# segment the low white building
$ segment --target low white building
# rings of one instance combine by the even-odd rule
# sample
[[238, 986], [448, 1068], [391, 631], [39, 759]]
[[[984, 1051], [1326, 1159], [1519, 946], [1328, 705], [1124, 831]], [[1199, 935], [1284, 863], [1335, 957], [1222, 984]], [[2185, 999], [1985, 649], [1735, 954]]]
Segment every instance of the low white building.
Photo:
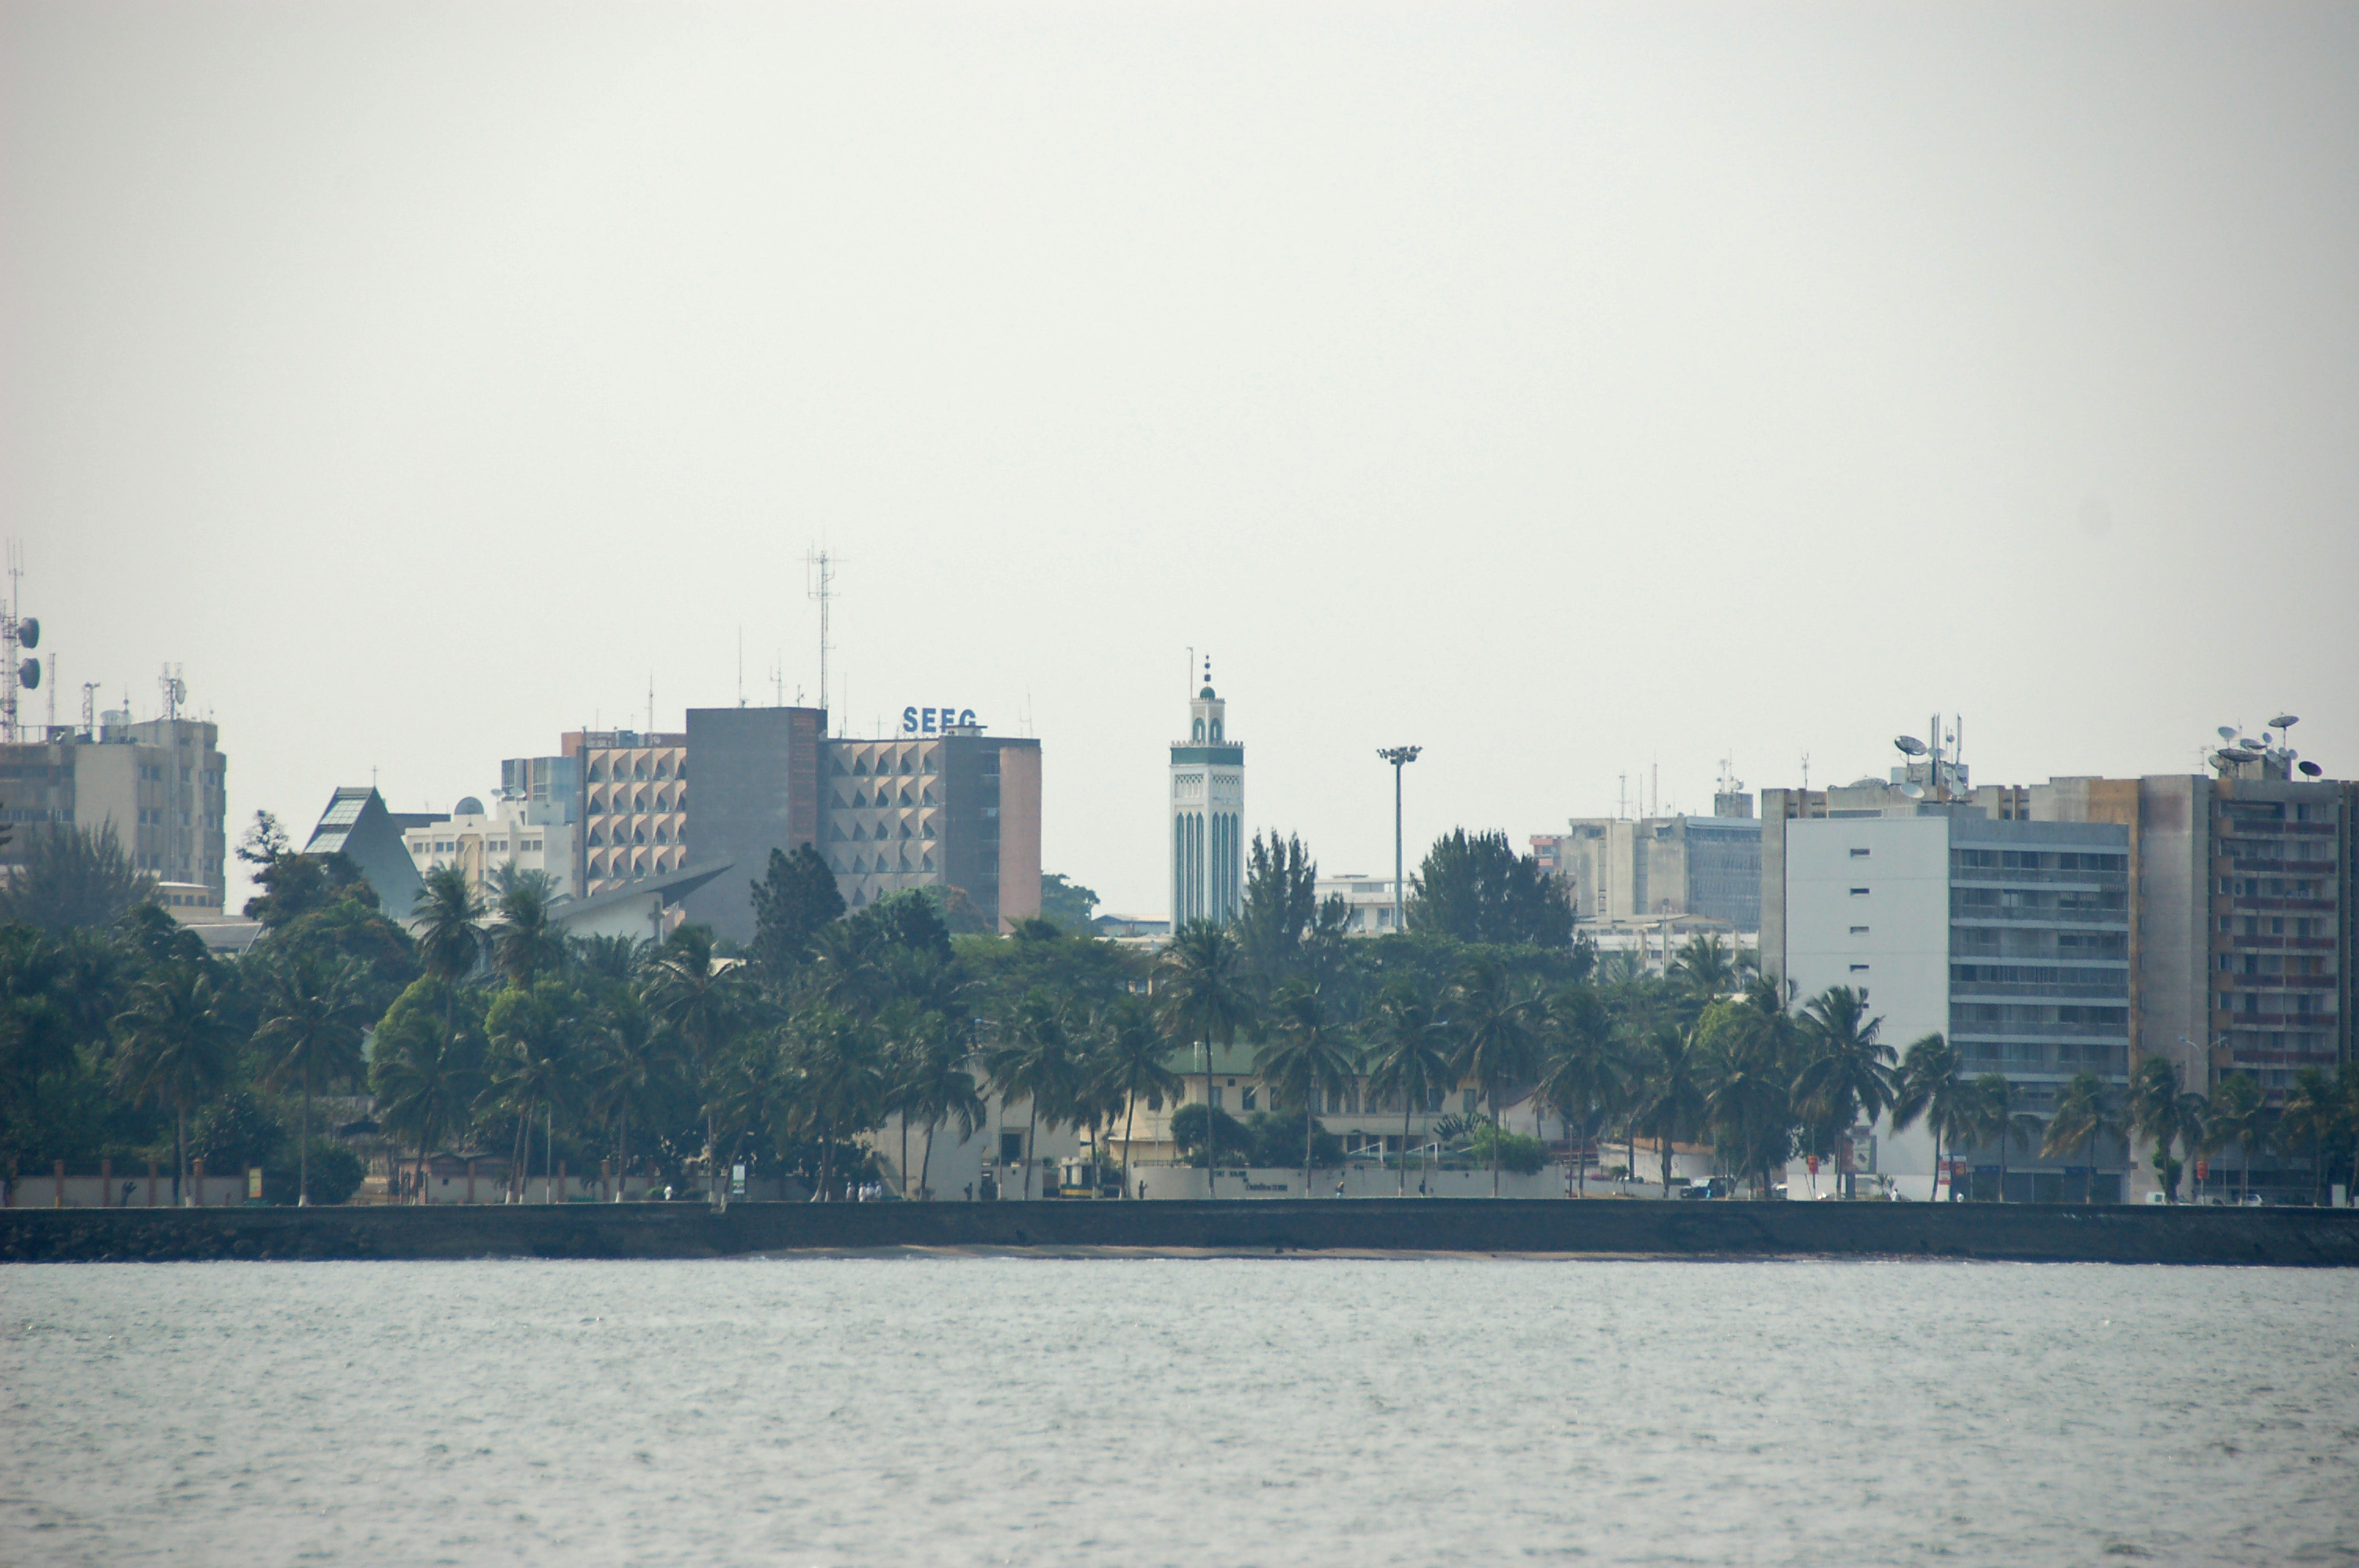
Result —
[[463, 868], [475, 890], [491, 896], [491, 878], [502, 866], [513, 863], [518, 871], [538, 871], [549, 876], [557, 897], [577, 897], [575, 825], [552, 819], [556, 814], [519, 797], [498, 796], [494, 809], [487, 812], [479, 798], [470, 795], [457, 802], [450, 817], [406, 827], [403, 841], [421, 877], [440, 867], [455, 863]]
[[1353, 873], [1317, 879], [1314, 896], [1322, 907], [1330, 898], [1341, 898], [1345, 907], [1344, 935], [1351, 936], [1370, 936], [1389, 934], [1397, 929], [1395, 921], [1396, 881], [1393, 878]]

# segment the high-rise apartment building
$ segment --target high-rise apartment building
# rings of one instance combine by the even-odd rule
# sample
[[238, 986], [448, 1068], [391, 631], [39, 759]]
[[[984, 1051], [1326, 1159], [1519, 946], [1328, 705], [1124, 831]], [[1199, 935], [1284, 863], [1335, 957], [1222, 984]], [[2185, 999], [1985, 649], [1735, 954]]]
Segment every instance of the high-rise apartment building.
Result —
[[1190, 920], [1230, 921], [1241, 908], [1244, 873], [1243, 816], [1245, 757], [1243, 745], [1231, 739], [1225, 726], [1225, 705], [1207, 680], [1190, 704], [1189, 738], [1170, 746], [1169, 810], [1173, 928]]
[[0, 851], [0, 867], [18, 863], [28, 838], [23, 827], [50, 824], [97, 829], [110, 825], [135, 868], [175, 887], [176, 902], [204, 899], [204, 906], [219, 910], [225, 897], [225, 759], [218, 749], [218, 728], [210, 722], [171, 717], [135, 723], [126, 713], [106, 713], [95, 735], [60, 726], [50, 729], [44, 740], [0, 743], [0, 810], [18, 830]]
[[592, 897], [636, 881], [680, 870], [689, 862], [685, 838], [689, 798], [688, 736], [680, 732], [573, 731], [561, 736], [560, 755], [578, 766], [581, 802], [576, 819], [580, 828], [576, 885], [580, 896]]
[[[2359, 912], [2359, 784], [2292, 776], [2288, 756], [2257, 755], [2222, 762], [2212, 776], [2059, 777], [2038, 785], [1943, 788], [1908, 795], [1909, 781], [1764, 794], [1763, 967], [1805, 981], [1795, 956], [1819, 940], [1827, 917], [1796, 903], [1796, 849], [1822, 822], [1834, 824], [1935, 809], [1978, 814], [1996, 829], [2018, 824], [2103, 825], [2123, 835], [2125, 871], [2120, 885], [1998, 888], [1994, 908], [1960, 907], [1977, 928], [1996, 933], [2002, 956], [2047, 932], [2060, 945], [2067, 935], [2111, 935], [2075, 925], [2086, 910], [2063, 908], [2063, 896], [2120, 896], [2126, 978], [2123, 1026], [2127, 1070], [2150, 1054], [2176, 1062], [2187, 1089], [2209, 1094], [2230, 1074], [2247, 1074], [2271, 1100], [2281, 1099], [2303, 1067], [2333, 1068], [2354, 1054], [2354, 912]], [[2027, 1000], [1984, 996], [1954, 1010], [1950, 1032], [1962, 1045], [1984, 1041], [2018, 1049], [2019, 1057], [1998, 1069], [2042, 1092], [2022, 1056], [2043, 1041], [1989, 1033], [1980, 1025], [2015, 1022]], [[2133, 1199], [2155, 1185], [2143, 1159], [2127, 1172]], [[2085, 1015], [2045, 1022], [2112, 1029], [2113, 1020]], [[2115, 1003], [2057, 996], [2054, 1004], [2112, 1008]], [[2110, 1045], [2115, 1034], [2072, 1036]], [[2006, 1009], [1994, 1021], [1984, 1004]]]

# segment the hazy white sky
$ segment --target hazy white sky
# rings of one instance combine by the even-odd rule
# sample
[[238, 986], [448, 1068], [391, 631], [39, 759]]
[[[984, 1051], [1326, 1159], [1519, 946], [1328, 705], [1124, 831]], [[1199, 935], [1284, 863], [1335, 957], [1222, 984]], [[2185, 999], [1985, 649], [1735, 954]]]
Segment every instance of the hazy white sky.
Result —
[[816, 541], [842, 554], [838, 656], [853, 728], [947, 700], [1047, 748], [1046, 860], [1132, 912], [1164, 909], [1164, 750], [1184, 719], [1186, 647], [1207, 650], [1247, 753], [1250, 822], [1303, 833], [1329, 871], [1389, 866], [1389, 778], [1374, 748], [1419, 741], [1407, 815], [1412, 845], [1456, 823], [1526, 835], [1615, 806], [1618, 776], [1659, 767], [1663, 804], [1705, 808], [1722, 756], [1754, 787], [1883, 771], [1892, 733], [1959, 710], [1977, 779], [2190, 770], [2213, 725], [2302, 713], [2294, 743], [2343, 776], [2358, 771], [2359, 11], [2348, 5], [1324, 6], [8, 4], [0, 24], [0, 527], [21, 543], [69, 715], [86, 679], [150, 716], [164, 660], [222, 725], [234, 824], [264, 806], [306, 831], [334, 784], [377, 778], [397, 808], [490, 791], [502, 756], [551, 752], [562, 729], [646, 720], [736, 699], [742, 628], [747, 697], [817, 687], [802, 555]]

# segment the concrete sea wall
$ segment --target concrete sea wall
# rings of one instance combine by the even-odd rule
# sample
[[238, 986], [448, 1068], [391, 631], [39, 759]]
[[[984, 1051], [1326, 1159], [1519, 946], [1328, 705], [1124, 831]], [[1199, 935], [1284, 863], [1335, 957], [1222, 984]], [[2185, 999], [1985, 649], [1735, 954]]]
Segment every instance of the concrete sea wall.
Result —
[[1137, 1249], [1255, 1253], [1391, 1250], [1694, 1257], [1844, 1256], [2232, 1265], [2359, 1267], [2359, 1210], [2133, 1206], [1409, 1199], [1235, 1203], [1062, 1201], [853, 1205], [742, 1204], [716, 1216], [693, 1204], [457, 1207], [244, 1208], [204, 1210], [12, 1210], [0, 1212], [0, 1261], [289, 1259], [410, 1260], [488, 1258], [667, 1259], [887, 1248]]

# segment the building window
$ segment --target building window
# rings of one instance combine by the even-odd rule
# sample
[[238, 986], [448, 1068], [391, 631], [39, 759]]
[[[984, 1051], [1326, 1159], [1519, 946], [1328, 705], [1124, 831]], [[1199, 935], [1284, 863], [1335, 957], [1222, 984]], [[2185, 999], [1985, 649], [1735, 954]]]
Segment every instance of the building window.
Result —
[[1854, 963], [1849, 966], [1849, 971], [1855, 974], [1868, 972], [1870, 968], [1870, 965], [1864, 963]]
[[1241, 1095], [1241, 1109], [1249, 1112], [1257, 1109], [1257, 1096], [1256, 1089], [1250, 1086], [1244, 1088]]
[[1870, 890], [1866, 887], [1852, 887], [1849, 891], [1852, 897], [1866, 896]]
[[1866, 848], [1854, 847], [1850, 849], [1849, 853], [1850, 857], [1854, 859], [1869, 857], [1871, 850]]
[[1218, 1085], [1212, 1085], [1209, 1089], [1209, 1105], [1215, 1109], [1222, 1109], [1223, 1103], [1223, 1088]]
[[1849, 935], [1855, 936], [1869, 935], [1870, 927], [1866, 925], [1854, 925], [1849, 928]]

